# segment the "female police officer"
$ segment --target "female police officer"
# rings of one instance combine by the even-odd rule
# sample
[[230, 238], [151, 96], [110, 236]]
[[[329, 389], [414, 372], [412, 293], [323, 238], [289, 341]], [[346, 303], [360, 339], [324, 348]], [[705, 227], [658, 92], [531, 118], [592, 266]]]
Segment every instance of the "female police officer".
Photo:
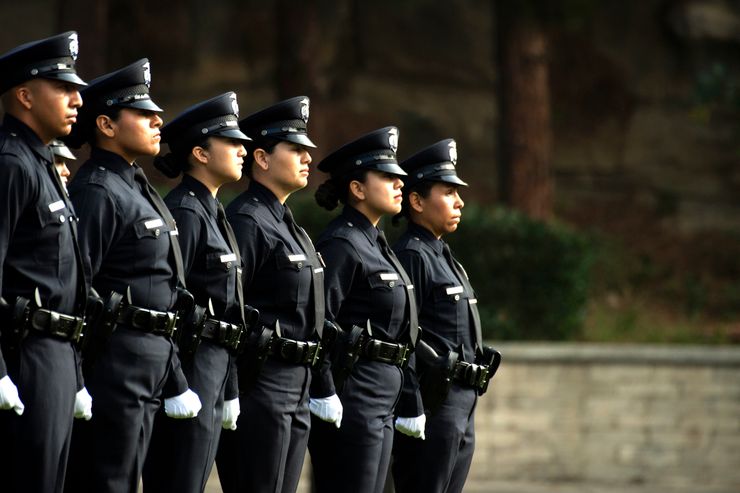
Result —
[[234, 427], [239, 404], [235, 378], [228, 378], [231, 388], [226, 388], [232, 352], [236, 349], [244, 321], [240, 258], [230, 225], [226, 221], [223, 207], [216, 197], [219, 188], [226, 183], [241, 179], [243, 159], [246, 153], [243, 143], [249, 140], [238, 128], [238, 108], [236, 94], [229, 92], [189, 108], [162, 129], [162, 141], [168, 144], [171, 152], [155, 159], [155, 167], [173, 179], [184, 172], [183, 180], [164, 200], [177, 223], [188, 289], [195, 297], [194, 311], [183, 318], [178, 329], [179, 355], [190, 386], [200, 397], [203, 408], [196, 418], [189, 420], [171, 420], [158, 413], [144, 473], [144, 491], [195, 493], [203, 492], [215, 458], [222, 422], [227, 427]]
[[[419, 319], [424, 331], [417, 350], [416, 367], [419, 373], [427, 416], [425, 442], [398, 435], [394, 448], [393, 475], [397, 492], [449, 493], [462, 491], [472, 459], [474, 444], [474, 412], [479, 388], [473, 385], [478, 379], [464, 380], [482, 369], [475, 364], [476, 355], [483, 350], [475, 296], [461, 266], [453, 259], [448, 245], [439, 239], [444, 235], [454, 232], [459, 224], [464, 204], [457, 188], [468, 185], [456, 175], [457, 150], [455, 140], [447, 139], [426, 148], [401, 163], [401, 167], [409, 174], [404, 187], [404, 202], [402, 215], [408, 219], [408, 229], [393, 247], [414, 285], [419, 308]], [[451, 389], [434, 381], [434, 366], [449, 362], [450, 374], [446, 375], [453, 379]], [[422, 355], [430, 353], [434, 355], [431, 359]], [[424, 346], [433, 350], [424, 352]]]
[[321, 331], [324, 322], [323, 269], [310, 241], [303, 230], [297, 227], [285, 202], [292, 193], [306, 186], [311, 157], [307, 149], [315, 147], [305, 132], [310, 109], [308, 97], [295, 97], [248, 116], [240, 122], [240, 127], [254, 142], [248, 143], [250, 157], [247, 172], [251, 179], [248, 189], [234, 200], [227, 209], [227, 216], [234, 229], [244, 265], [244, 296], [260, 313], [260, 328], [252, 332], [245, 356], [240, 361], [241, 414], [236, 432], [224, 432], [217, 462], [222, 485], [225, 492], [295, 492], [303, 463], [310, 424], [308, 405], [309, 367], [317, 352], [316, 333]]
[[[124, 305], [106, 327], [117, 324], [116, 330], [103, 341], [98, 341], [99, 354], [82, 354], [89, 366], [94, 361], [94, 369], [85, 377], [94, 401], [90, 433], [74, 435], [74, 468], [79, 474], [73, 491], [116, 492], [136, 492], [150, 438], [154, 416], [164, 396], [166, 414], [176, 417], [193, 417], [201, 406], [196, 394], [189, 390], [170, 336], [174, 328], [178, 287], [184, 283], [174, 221], [135, 160], [138, 156], [155, 156], [159, 151], [161, 119], [158, 114], [161, 110], [149, 97], [150, 65], [145, 58], [122, 69], [94, 80], [81, 94], [85, 103], [69, 143], [78, 146], [84, 141], [91, 145], [90, 158], [80, 169], [70, 184], [70, 196], [80, 214], [79, 231], [81, 250], [91, 263], [92, 285], [100, 295], [112, 301], [117, 293], [124, 295]], [[94, 328], [91, 337], [100, 336], [102, 325]]]
[[[316, 245], [326, 263], [326, 296], [327, 318], [338, 323], [344, 332], [336, 348], [332, 366], [334, 381], [329, 373], [324, 372], [311, 389], [312, 397], [324, 397], [333, 393], [335, 384], [344, 409], [341, 429], [314, 419], [309, 446], [318, 492], [382, 492], [385, 483], [393, 440], [393, 414], [400, 396], [409, 346], [415, 343], [418, 333], [412, 288], [377, 225], [382, 216], [399, 212], [402, 206], [401, 177], [407, 175], [396, 162], [398, 131], [396, 127], [386, 127], [370, 133], [338, 149], [319, 164], [319, 169], [331, 174], [331, 178], [320, 187], [316, 194], [318, 204], [330, 210], [342, 202], [346, 205], [341, 215], [332, 221]], [[400, 418], [397, 424], [405, 432], [421, 438], [423, 434], [423, 417]], [[400, 416], [410, 416], [399, 408]]]

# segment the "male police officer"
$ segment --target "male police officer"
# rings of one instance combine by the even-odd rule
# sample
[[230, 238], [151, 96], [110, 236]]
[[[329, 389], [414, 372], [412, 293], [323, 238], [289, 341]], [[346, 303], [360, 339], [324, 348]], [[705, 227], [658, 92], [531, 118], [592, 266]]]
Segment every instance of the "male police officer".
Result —
[[89, 414], [90, 399], [78, 378], [76, 353], [73, 343], [79, 336], [87, 293], [83, 269], [76, 241], [75, 216], [55, 169], [48, 144], [57, 137], [69, 134], [82, 101], [77, 88], [86, 85], [75, 73], [78, 44], [76, 32], [67, 33], [22, 45], [0, 56], [0, 88], [5, 115], [0, 133], [0, 188], [6, 196], [0, 210], [0, 275], [2, 350], [0, 357], [0, 490], [7, 492], [60, 492], [63, 486], [77, 390], [80, 414]]

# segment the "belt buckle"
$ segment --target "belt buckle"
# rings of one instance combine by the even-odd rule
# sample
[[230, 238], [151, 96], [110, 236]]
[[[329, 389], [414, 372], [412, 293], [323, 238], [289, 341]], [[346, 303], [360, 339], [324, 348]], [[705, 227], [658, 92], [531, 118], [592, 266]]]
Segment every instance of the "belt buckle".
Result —
[[397, 363], [400, 367], [405, 368], [408, 362], [409, 354], [410, 354], [410, 350], [408, 345], [404, 344], [399, 347], [399, 358]]
[[[310, 366], [316, 366], [318, 360], [321, 353], [322, 347], [320, 340], [319, 342], [315, 343], [315, 350], [312, 357], [310, 357]], [[309, 353], [310, 355], [310, 350]]]
[[489, 375], [489, 369], [485, 366], [477, 365], [479, 370], [477, 373], [476, 384], [476, 389], [483, 389], [488, 381]]
[[150, 318], [149, 319], [149, 324], [153, 331], [162, 333], [167, 336], [171, 336], [174, 331], [173, 329], [177, 320], [175, 314], [170, 312], [166, 312], [156, 313], [152, 311], [149, 311]]
[[219, 339], [224, 345], [230, 349], [234, 349], [238, 346], [241, 334], [241, 327], [238, 325], [225, 322], [219, 322]]
[[74, 317], [76, 322], [73, 330], [70, 336], [72, 341], [76, 343], [80, 340], [83, 330], [86, 325], [82, 317]]
[[287, 339], [282, 339], [279, 343], [279, 353], [281, 357], [286, 361], [293, 361], [295, 360], [300, 361], [300, 358], [296, 358], [297, 355], [299, 355], [300, 346], [298, 341]]

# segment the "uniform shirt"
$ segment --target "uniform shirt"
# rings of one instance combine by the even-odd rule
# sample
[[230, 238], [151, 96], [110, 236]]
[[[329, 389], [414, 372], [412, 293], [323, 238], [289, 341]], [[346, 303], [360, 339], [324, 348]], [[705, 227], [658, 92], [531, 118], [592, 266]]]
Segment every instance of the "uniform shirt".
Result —
[[457, 351], [462, 347], [464, 353], [459, 356], [469, 362], [474, 362], [474, 353], [475, 337], [468, 300], [475, 298], [475, 293], [466, 292], [464, 287], [443, 255], [444, 243], [422, 226], [409, 222], [408, 229], [392, 247], [414, 284], [419, 310], [419, 323], [423, 329], [422, 338], [440, 353], [452, 350]]
[[182, 253], [188, 289], [193, 295], [197, 304], [201, 306], [208, 306], [209, 298], [213, 305], [215, 318], [233, 323], [242, 323], [236, 293], [237, 268], [236, 255], [231, 250], [218, 225], [217, 216], [218, 201], [201, 182], [189, 175], [184, 175], [181, 183], [166, 196], [165, 201], [177, 224], [179, 242]]
[[[0, 208], [0, 293], [10, 303], [19, 295], [33, 300], [34, 288], [38, 287], [43, 307], [63, 313], [74, 314], [78, 284], [85, 279], [78, 279], [78, 265], [75, 257], [71, 223], [76, 214], [67, 205], [55, 186], [49, 171], [53, 165], [52, 153], [29, 127], [11, 115], [5, 115], [0, 134], [0, 189], [5, 197]], [[3, 359], [0, 353], [0, 379], [7, 374]]]
[[92, 285], [103, 298], [113, 290], [124, 295], [130, 286], [132, 305], [159, 311], [169, 311], [176, 300], [175, 289], [177, 282], [174, 266], [169, 263], [170, 241], [168, 237], [170, 230], [166, 223], [150, 203], [133, 177], [137, 164], [131, 165], [117, 154], [93, 147], [89, 160], [79, 169], [69, 188], [71, 198], [80, 215], [78, 230], [81, 249], [84, 257], [90, 258]]
[[260, 310], [260, 323], [270, 326], [279, 319], [282, 337], [299, 340], [310, 340], [314, 332], [314, 311], [312, 289], [312, 269], [321, 269], [319, 262], [314, 256], [306, 254], [293, 236], [284, 220], [285, 208], [271, 191], [253, 179], [247, 190], [232, 201], [226, 209], [227, 217], [234, 230], [244, 267], [243, 280], [245, 302]]

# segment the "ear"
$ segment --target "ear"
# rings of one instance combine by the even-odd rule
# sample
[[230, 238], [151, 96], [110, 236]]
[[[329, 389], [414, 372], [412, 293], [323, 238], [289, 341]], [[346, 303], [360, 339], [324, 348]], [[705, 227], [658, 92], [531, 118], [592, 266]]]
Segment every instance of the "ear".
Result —
[[101, 133], [106, 137], [111, 138], [115, 137], [116, 133], [116, 129], [115, 124], [109, 116], [105, 115], [98, 115], [95, 121], [96, 126]]
[[365, 189], [364, 184], [357, 180], [352, 180], [349, 184], [349, 191], [358, 201], [362, 201], [366, 199]]
[[422, 213], [424, 209], [423, 198], [418, 192], [411, 192], [408, 196], [408, 201], [410, 208], [414, 211], [418, 213]]
[[30, 88], [26, 85], [22, 85], [14, 88], [14, 95], [19, 104], [27, 110], [31, 109], [33, 105], [33, 94]]
[[256, 148], [253, 153], [254, 161], [261, 170], [266, 171], [269, 169], [269, 154], [265, 150], [261, 148]]
[[196, 145], [191, 151], [191, 153], [194, 157], [197, 162], [204, 165], [208, 163], [209, 158], [208, 151], [202, 147]]

